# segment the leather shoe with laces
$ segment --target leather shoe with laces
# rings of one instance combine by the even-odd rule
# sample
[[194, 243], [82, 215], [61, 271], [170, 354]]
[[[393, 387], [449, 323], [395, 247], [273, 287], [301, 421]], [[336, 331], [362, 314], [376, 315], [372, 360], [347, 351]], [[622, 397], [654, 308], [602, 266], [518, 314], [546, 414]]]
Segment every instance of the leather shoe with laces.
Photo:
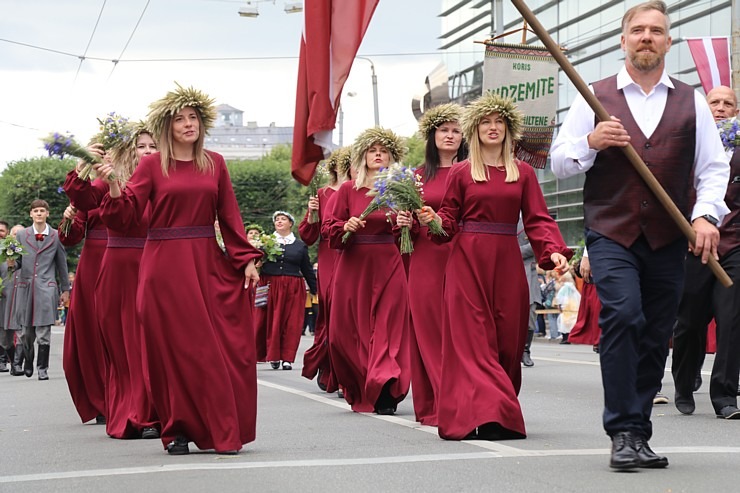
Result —
[[188, 440], [184, 437], [178, 436], [171, 442], [166, 446], [167, 452], [171, 455], [185, 455], [189, 454]]
[[682, 414], [691, 415], [695, 410], [695, 403], [694, 399], [693, 394], [684, 395], [677, 391], [676, 391], [674, 399], [675, 401], [675, 406]]
[[612, 437], [612, 446], [610, 462], [609, 466], [614, 469], [621, 470], [630, 470], [639, 467], [640, 462], [637, 455], [637, 451], [635, 448], [632, 434], [628, 431], [615, 433]]
[[740, 419], [740, 411], [737, 407], [732, 405], [729, 405], [722, 408], [717, 414], [717, 418], [724, 419], [732, 420], [736, 420]]
[[664, 468], [668, 466], [668, 460], [666, 457], [657, 455], [650, 447], [647, 440], [641, 437], [634, 437], [634, 446], [636, 450], [638, 462], [638, 467], [643, 468]]

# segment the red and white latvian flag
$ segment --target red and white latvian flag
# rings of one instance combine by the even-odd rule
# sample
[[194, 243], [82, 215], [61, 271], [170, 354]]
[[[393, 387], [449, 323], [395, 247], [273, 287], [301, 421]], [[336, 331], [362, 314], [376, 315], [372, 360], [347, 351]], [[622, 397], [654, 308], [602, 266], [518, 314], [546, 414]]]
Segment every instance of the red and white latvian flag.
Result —
[[722, 85], [731, 87], [731, 72], [730, 41], [730, 37], [702, 37], [700, 38], [686, 38], [691, 54], [697, 68], [698, 74], [703, 88], [706, 94], [716, 86]]
[[318, 163], [332, 151], [332, 131], [335, 126], [342, 90], [357, 52], [379, 0], [305, 0], [304, 5], [304, 28], [300, 49], [291, 170], [293, 177], [306, 186], [310, 181]]

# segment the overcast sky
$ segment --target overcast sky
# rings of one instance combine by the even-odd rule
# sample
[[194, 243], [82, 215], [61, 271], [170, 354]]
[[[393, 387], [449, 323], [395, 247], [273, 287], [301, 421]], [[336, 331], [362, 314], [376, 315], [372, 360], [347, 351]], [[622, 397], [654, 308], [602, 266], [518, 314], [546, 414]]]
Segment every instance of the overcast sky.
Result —
[[[145, 118], [148, 104], [174, 87], [174, 81], [199, 88], [218, 101], [244, 110], [244, 121], [257, 121], [259, 125], [293, 126], [298, 51], [303, 19], [302, 14], [285, 14], [283, 0], [259, 2], [259, 18], [239, 18], [237, 9], [246, 3], [233, 0], [151, 0], [125, 52], [121, 54], [148, 0], [0, 0], [0, 133], [0, 170], [10, 161], [45, 154], [38, 139], [51, 131], [70, 131], [84, 142], [98, 130], [95, 118], [113, 110], [131, 118]], [[372, 56], [378, 77], [380, 124], [408, 136], [417, 129], [410, 107], [411, 98], [422, 90], [425, 76], [441, 61], [441, 55], [379, 56], [385, 54], [436, 53], [440, 35], [439, 0], [381, 0], [358, 55]], [[343, 96], [345, 145], [374, 122], [370, 63], [356, 59], [344, 90], [357, 96]], [[208, 59], [240, 57], [253, 60], [162, 61], [166, 59]], [[7, 40], [66, 53], [56, 53], [7, 42]], [[105, 2], [95, 34], [91, 34]], [[122, 61], [116, 65], [109, 61], [120, 57]], [[87, 54], [82, 64], [78, 57]]]

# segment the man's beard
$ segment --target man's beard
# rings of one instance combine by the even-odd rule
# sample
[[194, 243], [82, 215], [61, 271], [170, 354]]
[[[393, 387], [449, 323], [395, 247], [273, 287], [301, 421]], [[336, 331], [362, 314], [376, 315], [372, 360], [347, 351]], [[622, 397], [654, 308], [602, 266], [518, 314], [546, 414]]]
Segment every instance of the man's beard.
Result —
[[640, 71], [651, 71], [659, 67], [663, 60], [663, 56], [653, 52], [634, 52], [630, 54], [630, 61], [635, 68]]

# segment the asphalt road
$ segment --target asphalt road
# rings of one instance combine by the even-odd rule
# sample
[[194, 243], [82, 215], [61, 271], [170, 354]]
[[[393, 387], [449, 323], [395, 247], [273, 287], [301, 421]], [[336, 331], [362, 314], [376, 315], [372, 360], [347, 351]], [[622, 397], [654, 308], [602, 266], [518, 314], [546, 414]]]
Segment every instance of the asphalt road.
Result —
[[[704, 372], [705, 385], [697, 392], [697, 412], [692, 416], [681, 415], [671, 404], [655, 407], [653, 449], [670, 457], [669, 469], [614, 473], [608, 467], [609, 441], [601, 427], [602, 397], [598, 358], [589, 347], [536, 341], [533, 350], [534, 367], [525, 369], [521, 399], [528, 431], [527, 440], [500, 442], [449, 442], [439, 439], [435, 429], [415, 424], [410, 396], [400, 405], [397, 416], [387, 417], [352, 413], [342, 399], [320, 392], [315, 383], [300, 377], [300, 363], [291, 371], [273, 370], [266, 364], [258, 365], [259, 401], [257, 440], [236, 456], [223, 456], [191, 447], [191, 455], [172, 457], [162, 450], [160, 441], [116, 440], [107, 437], [103, 426], [80, 423], [70, 399], [61, 367], [62, 328], [54, 329], [49, 382], [0, 374], [0, 492], [171, 492], [248, 491], [289, 493], [298, 492], [434, 492], [439, 491], [534, 492], [740, 492], [740, 421], [716, 420], [708, 396], [708, 372]], [[672, 380], [668, 371], [664, 383], [665, 394], [673, 396]], [[300, 353], [310, 346], [311, 338], [303, 337]], [[712, 357], [708, 356], [704, 369], [711, 369]]]

